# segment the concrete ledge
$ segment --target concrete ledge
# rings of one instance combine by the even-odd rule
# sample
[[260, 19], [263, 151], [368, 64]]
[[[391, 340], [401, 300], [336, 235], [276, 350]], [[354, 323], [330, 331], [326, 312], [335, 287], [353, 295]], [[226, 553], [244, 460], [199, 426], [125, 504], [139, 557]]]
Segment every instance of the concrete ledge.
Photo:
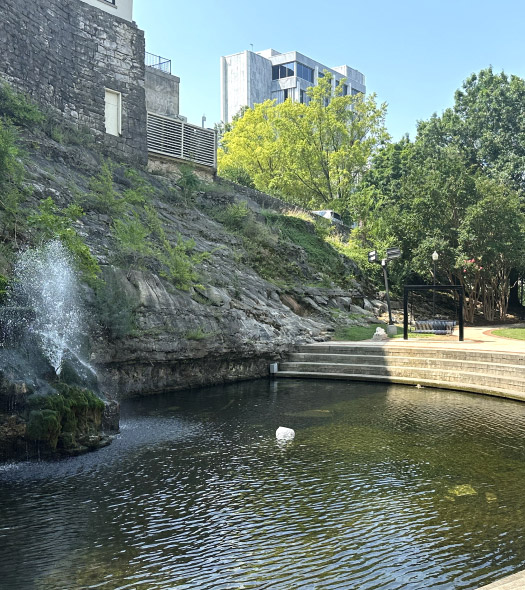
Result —
[[525, 570], [523, 571], [507, 577], [501, 580], [479, 588], [477, 590], [523, 590], [525, 587]]

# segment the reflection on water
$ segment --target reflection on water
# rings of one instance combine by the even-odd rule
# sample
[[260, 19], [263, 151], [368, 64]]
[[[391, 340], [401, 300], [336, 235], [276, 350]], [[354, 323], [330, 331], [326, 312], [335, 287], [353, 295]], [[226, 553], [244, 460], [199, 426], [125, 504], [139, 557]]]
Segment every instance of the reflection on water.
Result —
[[[54, 463], [17, 464], [0, 467], [0, 586], [11, 589], [227, 589], [345, 589], [370, 590], [473, 589], [525, 567], [525, 405], [498, 399], [444, 391], [343, 382], [260, 381], [131, 401], [123, 406], [122, 434], [110, 446], [95, 453]], [[275, 429], [281, 425], [295, 429], [295, 441], [280, 446], [275, 439]]]

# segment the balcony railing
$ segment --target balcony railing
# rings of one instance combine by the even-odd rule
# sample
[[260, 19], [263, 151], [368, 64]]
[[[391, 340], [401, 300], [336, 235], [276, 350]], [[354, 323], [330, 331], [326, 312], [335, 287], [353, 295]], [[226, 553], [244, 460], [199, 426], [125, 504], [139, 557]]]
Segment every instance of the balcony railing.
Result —
[[171, 60], [162, 57], [148, 52], [145, 52], [145, 65], [153, 68], [158, 69], [171, 75]]
[[216, 132], [210, 129], [206, 129], [175, 119], [151, 113], [148, 113], [148, 151], [152, 153], [170, 158], [189, 161], [212, 168], [216, 170]]

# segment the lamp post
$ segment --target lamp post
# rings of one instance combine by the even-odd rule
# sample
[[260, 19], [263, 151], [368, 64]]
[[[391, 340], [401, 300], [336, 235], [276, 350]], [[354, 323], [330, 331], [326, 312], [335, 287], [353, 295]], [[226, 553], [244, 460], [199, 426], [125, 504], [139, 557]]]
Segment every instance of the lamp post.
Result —
[[[386, 259], [380, 259], [375, 250], [368, 253], [368, 261], [372, 263], [380, 263], [382, 267], [384, 278], [389, 320], [389, 326], [394, 326], [391, 309], [391, 305], [389, 293], [389, 288], [387, 270], [387, 262], [401, 256], [401, 251], [398, 247], [387, 248], [386, 253]], [[392, 330], [392, 333], [395, 334], [395, 328], [388, 330], [388, 331]]]
[[391, 305], [389, 293], [389, 288], [387, 270], [387, 259], [383, 259], [381, 262], [384, 277], [386, 297], [388, 310], [389, 320], [389, 326], [392, 326], [394, 323], [392, 317], [391, 309]]
[[432, 255], [433, 267], [433, 287], [434, 285], [433, 294], [433, 305], [432, 314], [433, 318], [431, 319], [434, 319], [435, 313], [435, 297], [436, 275], [436, 264], [438, 260], [439, 256], [437, 252], [438, 251], [434, 251]]

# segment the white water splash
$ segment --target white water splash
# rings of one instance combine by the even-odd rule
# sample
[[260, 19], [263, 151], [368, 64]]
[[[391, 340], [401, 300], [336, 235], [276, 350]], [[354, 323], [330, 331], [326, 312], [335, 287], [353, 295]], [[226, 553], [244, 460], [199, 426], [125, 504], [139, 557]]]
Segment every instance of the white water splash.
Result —
[[17, 300], [22, 301], [33, 311], [33, 317], [28, 328], [38, 339], [43, 352], [53, 367], [57, 375], [61, 373], [63, 361], [67, 358], [74, 358], [91, 371], [91, 367], [81, 360], [80, 345], [82, 338], [82, 317], [78, 287], [78, 282], [69, 253], [59, 241], [53, 241], [37, 249], [30, 249], [21, 254], [15, 268], [16, 281], [14, 295]]

